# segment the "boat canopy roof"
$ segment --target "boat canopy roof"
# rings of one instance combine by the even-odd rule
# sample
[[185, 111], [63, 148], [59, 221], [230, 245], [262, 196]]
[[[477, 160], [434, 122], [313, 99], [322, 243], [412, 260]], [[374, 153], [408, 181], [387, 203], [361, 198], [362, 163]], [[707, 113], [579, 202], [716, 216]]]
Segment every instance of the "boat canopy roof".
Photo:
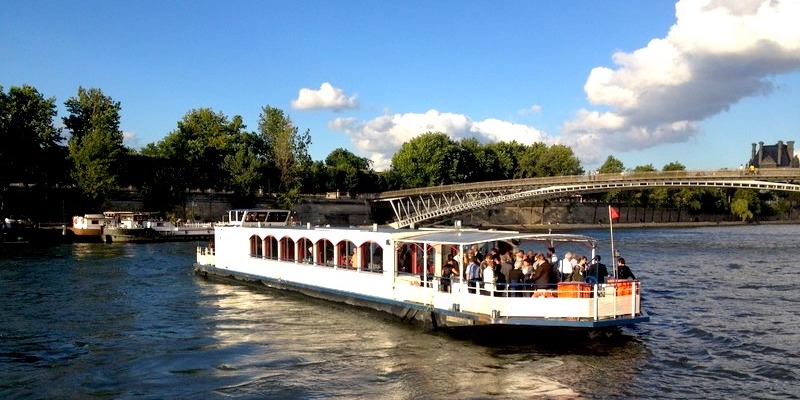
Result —
[[550, 234], [522, 233], [513, 231], [471, 230], [432, 230], [430, 231], [420, 230], [418, 234], [406, 235], [399, 241], [437, 244], [465, 245], [496, 241], [502, 241], [511, 242], [516, 244], [527, 241], [545, 243], [557, 243], [572, 242], [588, 244], [594, 247], [596, 243], [596, 239], [588, 236], [573, 234]]
[[244, 225], [261, 222], [265, 223], [286, 225], [291, 216], [291, 211], [282, 209], [265, 209], [234, 209], [228, 210], [228, 223], [239, 225]]

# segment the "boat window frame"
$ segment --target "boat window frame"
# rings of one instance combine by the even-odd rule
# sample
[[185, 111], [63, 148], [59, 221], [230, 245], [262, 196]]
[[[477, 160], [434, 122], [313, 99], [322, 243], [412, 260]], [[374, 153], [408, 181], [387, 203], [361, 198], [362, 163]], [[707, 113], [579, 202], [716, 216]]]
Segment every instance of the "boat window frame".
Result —
[[[314, 244], [315, 248], [314, 254], [316, 255], [315, 265], [330, 267], [334, 267], [336, 263], [335, 262], [335, 251], [336, 247], [330, 239], [325, 238], [321, 238]], [[322, 245], [320, 246], [321, 241]]]
[[279, 247], [278, 240], [275, 236], [271, 235], [267, 235], [263, 240], [264, 245], [264, 249], [263, 258], [267, 259], [278, 260], [279, 253], [278, 252]]
[[258, 234], [254, 234], [249, 237], [250, 245], [250, 257], [262, 258], [264, 257], [263, 250], [263, 240]]
[[296, 249], [295, 242], [290, 236], [287, 235], [280, 238], [279, 241], [279, 260], [283, 261], [292, 262], [296, 261], [295, 253]]

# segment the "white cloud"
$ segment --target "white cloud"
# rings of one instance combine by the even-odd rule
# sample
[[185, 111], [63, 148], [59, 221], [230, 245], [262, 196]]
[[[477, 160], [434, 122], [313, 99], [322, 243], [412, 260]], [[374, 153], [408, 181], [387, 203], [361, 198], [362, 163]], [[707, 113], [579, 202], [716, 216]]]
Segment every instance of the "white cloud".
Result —
[[492, 141], [515, 141], [525, 144], [552, 140], [543, 132], [531, 126], [494, 119], [486, 119], [482, 121], [474, 121], [464, 114], [444, 113], [434, 110], [430, 110], [424, 113], [411, 113], [387, 115], [380, 116], [368, 121], [360, 122], [353, 118], [337, 118], [329, 122], [328, 127], [348, 134], [359, 151], [370, 154], [375, 170], [388, 169], [394, 153], [407, 141], [427, 132], [443, 132], [455, 140], [474, 137], [485, 142]]
[[292, 101], [291, 105], [293, 109], [303, 110], [324, 109], [331, 109], [335, 111], [340, 111], [346, 109], [358, 109], [357, 95], [347, 97], [342, 89], [334, 87], [329, 82], [323, 82], [318, 90], [304, 88], [300, 89], [297, 99]]
[[589, 101], [604, 111], [580, 110], [573, 119], [564, 123], [562, 141], [573, 146], [584, 161], [595, 162], [603, 149], [625, 150], [644, 149], [662, 144], [687, 141], [698, 132], [698, 122], [724, 111], [743, 98], [770, 93], [774, 88], [769, 77], [800, 68], [800, 2], [775, 0], [726, 1], [722, 0], [681, 0], [676, 5], [676, 21], [665, 38], [653, 39], [644, 47], [630, 53], [616, 52], [612, 58], [616, 68], [598, 67], [592, 70], [584, 87]]
[[530, 107], [519, 111], [519, 114], [525, 116], [530, 114], [534, 114], [539, 115], [542, 111], [542, 107], [539, 105], [534, 105]]
[[123, 139], [123, 144], [129, 147], [134, 148], [141, 148], [141, 140], [135, 132], [129, 131], [122, 131]]

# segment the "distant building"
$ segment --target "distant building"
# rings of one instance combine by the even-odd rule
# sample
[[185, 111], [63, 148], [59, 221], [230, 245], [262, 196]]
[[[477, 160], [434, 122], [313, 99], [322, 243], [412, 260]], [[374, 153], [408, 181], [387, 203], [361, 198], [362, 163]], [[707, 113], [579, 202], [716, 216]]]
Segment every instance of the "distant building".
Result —
[[749, 164], [759, 168], [796, 168], [800, 167], [800, 160], [794, 153], [794, 141], [787, 141], [785, 145], [782, 141], [778, 141], [776, 145], [764, 145], [764, 142], [758, 142], [758, 150], [755, 143], [752, 144], [752, 149], [751, 158]]

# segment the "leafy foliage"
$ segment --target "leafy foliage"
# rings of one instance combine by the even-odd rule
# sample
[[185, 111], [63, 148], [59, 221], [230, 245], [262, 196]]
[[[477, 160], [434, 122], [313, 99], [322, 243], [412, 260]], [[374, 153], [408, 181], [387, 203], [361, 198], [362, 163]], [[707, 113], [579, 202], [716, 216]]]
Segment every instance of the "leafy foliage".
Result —
[[124, 154], [123, 137], [119, 128], [121, 104], [104, 95], [100, 89], [93, 88], [87, 90], [80, 86], [77, 96], [70, 98], [64, 103], [70, 115], [63, 118], [64, 125], [71, 133], [68, 143], [70, 157], [74, 164], [72, 175], [79, 187], [97, 204], [102, 204], [110, 192], [118, 188], [121, 160]]
[[597, 172], [606, 174], [611, 173], [621, 173], [625, 171], [625, 168], [623, 162], [611, 155], [609, 155], [604, 163], [598, 168]]
[[281, 110], [274, 107], [264, 106], [260, 115], [258, 125], [259, 135], [264, 144], [264, 148], [268, 167], [278, 175], [278, 186], [280, 194], [278, 202], [280, 206], [290, 208], [299, 201], [299, 193], [302, 186], [302, 174], [312, 169], [312, 160], [308, 153], [308, 147], [312, 144], [309, 130], [302, 133], [294, 125], [291, 119]]
[[46, 99], [34, 88], [28, 85], [18, 87], [12, 86], [6, 94], [0, 85], [0, 213], [4, 202], [5, 192], [11, 182], [36, 183], [44, 190], [51, 184], [66, 181], [65, 168], [66, 151], [62, 141], [61, 130], [54, 127], [53, 121], [56, 116], [55, 98]]
[[731, 203], [731, 213], [742, 221], [749, 221], [753, 219], [755, 214], [757, 214], [760, 210], [760, 206], [756, 194], [753, 190], [744, 189], [737, 190]]

